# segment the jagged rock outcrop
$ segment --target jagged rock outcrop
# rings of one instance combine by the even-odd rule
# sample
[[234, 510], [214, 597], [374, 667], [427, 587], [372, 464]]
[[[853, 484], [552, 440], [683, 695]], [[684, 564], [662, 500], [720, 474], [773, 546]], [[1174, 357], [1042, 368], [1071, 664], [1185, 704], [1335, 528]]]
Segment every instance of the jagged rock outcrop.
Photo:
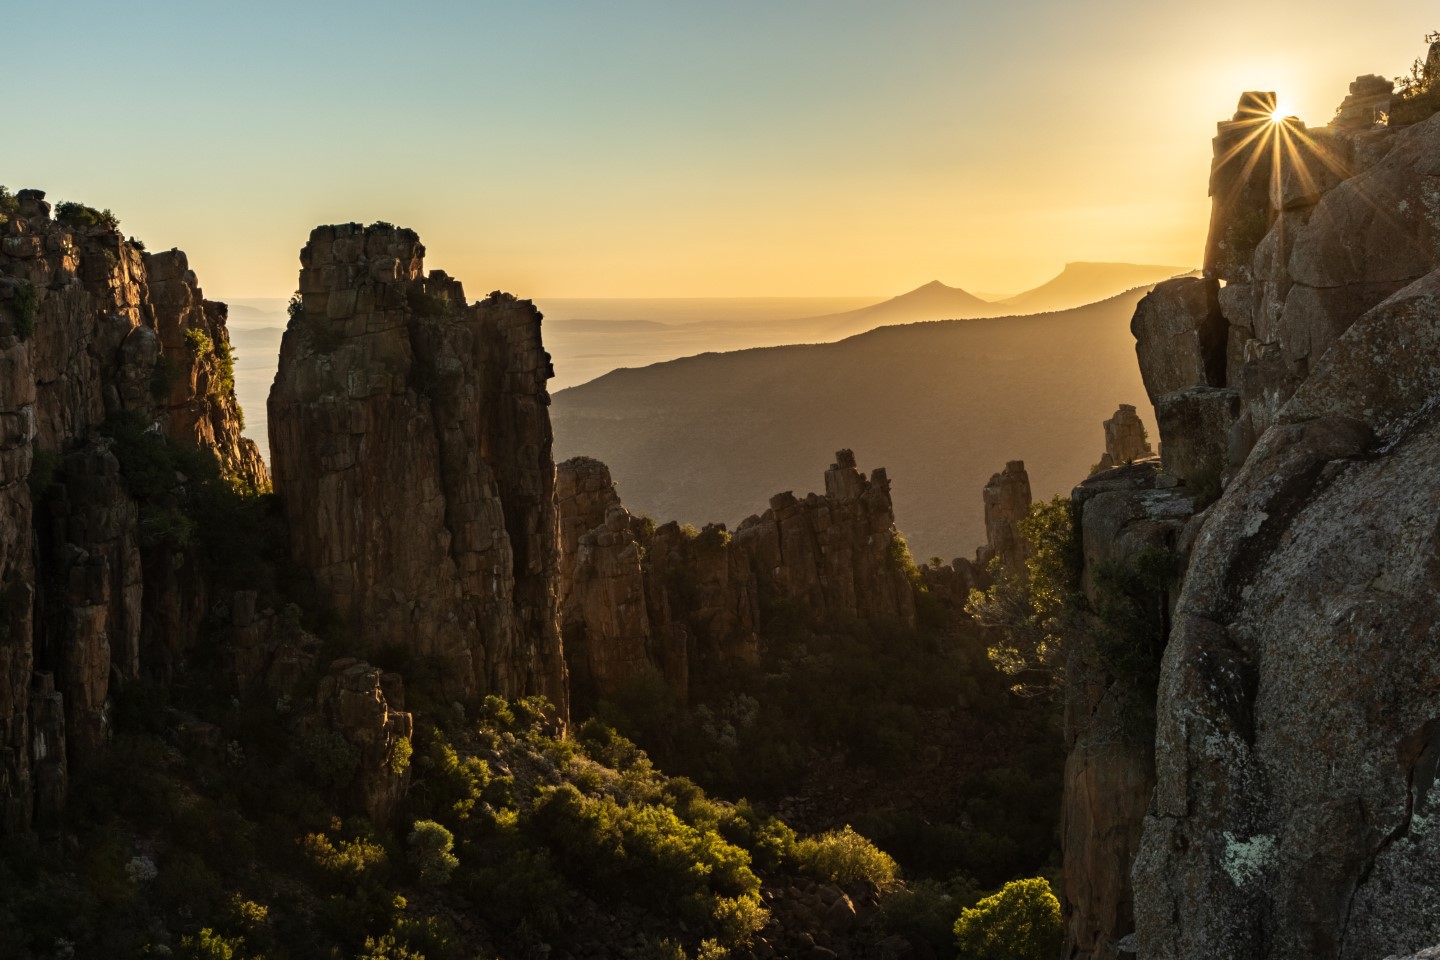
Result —
[[1030, 512], [1033, 500], [1024, 461], [1009, 461], [1001, 472], [993, 474], [982, 491], [987, 542], [977, 548], [973, 559], [959, 557], [946, 564], [935, 558], [920, 568], [921, 580], [932, 597], [953, 610], [963, 610], [972, 590], [986, 590], [994, 584], [998, 572], [1015, 577], [1025, 577], [1025, 564], [1030, 554], [1030, 546], [1021, 533], [1019, 524]]
[[102, 424], [122, 421], [171, 440], [211, 451], [232, 481], [260, 490], [268, 486], [268, 475], [253, 443], [241, 436], [243, 422], [234, 395], [224, 305], [206, 301], [181, 252], [149, 254], [122, 234], [109, 214], [66, 204], [57, 220], [41, 191], [23, 190], [13, 197], [0, 190], [0, 503], [0, 831], [55, 827], [71, 761], [84, 760], [107, 736], [114, 687], [153, 667], [149, 654], [158, 649], [182, 650], [196, 635], [176, 636], [161, 614], [194, 616], [204, 605], [203, 589], [181, 598], [174, 589], [176, 569], [203, 580], [194, 552], [155, 535], [185, 495], [185, 476], [151, 478], [162, 490], [152, 498], [138, 498], [122, 481], [112, 439], [99, 434]]
[[1255, 112], [1266, 96], [1247, 94], [1235, 121], [1223, 125], [1215, 143], [1214, 208], [1204, 279], [1216, 296], [1193, 297], [1187, 320], [1197, 332], [1225, 324], [1224, 379], [1214, 376], [1215, 337], [1157, 339], [1136, 314], [1141, 366], [1159, 413], [1165, 474], [1221, 497], [1182, 537], [1193, 544], [1160, 675], [1155, 756], [1157, 786], [1133, 874], [1137, 946], [1142, 957], [1362, 958], [1417, 950], [1440, 939], [1440, 883], [1432, 869], [1440, 854], [1432, 782], [1440, 749], [1440, 671], [1435, 657], [1440, 571], [1435, 525], [1440, 457], [1440, 215], [1435, 204], [1440, 115], [1405, 127], [1306, 129], [1297, 123], [1270, 125]]
[[301, 255], [300, 295], [284, 337], [277, 376], [269, 398], [269, 423], [276, 492], [283, 498], [296, 560], [313, 573], [320, 594], [358, 639], [379, 646], [395, 643], [437, 661], [456, 695], [494, 692], [507, 696], [543, 693], [565, 710], [566, 688], [556, 608], [557, 522], [546, 382], [552, 371], [540, 339], [540, 314], [530, 303], [499, 292], [470, 305], [460, 284], [439, 271], [423, 273], [424, 249], [415, 232], [385, 224], [317, 227]]
[[1092, 474], [1154, 456], [1154, 452], [1149, 443], [1147, 433], [1134, 405], [1121, 403], [1112, 417], [1104, 422], [1105, 450], [1097, 464], [1092, 470]]
[[1372, 74], [1359, 77], [1349, 85], [1349, 93], [1337, 109], [1332, 125], [1338, 129], [1349, 131], [1368, 130], [1385, 119], [1389, 115], [1395, 82], [1380, 76]]
[[994, 474], [983, 490], [983, 498], [987, 544], [977, 550], [976, 565], [983, 569], [994, 559], [999, 558], [1002, 568], [1013, 573], [1023, 571], [1025, 561], [1029, 554], [1029, 547], [1019, 530], [1019, 524], [1029, 513], [1033, 501], [1028, 476], [1023, 461], [1009, 461], [1002, 472]]
[[590, 706], [648, 669], [657, 672], [683, 701], [691, 676], [726, 661], [756, 661], [767, 617], [796, 612], [815, 623], [856, 621], [915, 624], [913, 589], [896, 534], [886, 472], [878, 467], [868, 478], [857, 470], [852, 452], [842, 449], [825, 475], [825, 492], [800, 499], [788, 492], [772, 496], [769, 510], [742, 522], [732, 536], [720, 523], [695, 531], [671, 522], [656, 528], [650, 520], [632, 516], [621, 504], [604, 465], [590, 458], [576, 458], [558, 466], [563, 557], [560, 564], [566, 648], [576, 704]]
[[412, 715], [404, 711], [404, 689], [402, 677], [394, 673], [383, 673], [369, 664], [351, 657], [332, 662], [327, 676], [322, 679], [316, 694], [317, 714], [328, 723], [328, 729], [356, 749], [357, 757], [354, 773], [348, 786], [369, 817], [377, 824], [389, 823], [410, 782], [410, 738], [413, 727]]

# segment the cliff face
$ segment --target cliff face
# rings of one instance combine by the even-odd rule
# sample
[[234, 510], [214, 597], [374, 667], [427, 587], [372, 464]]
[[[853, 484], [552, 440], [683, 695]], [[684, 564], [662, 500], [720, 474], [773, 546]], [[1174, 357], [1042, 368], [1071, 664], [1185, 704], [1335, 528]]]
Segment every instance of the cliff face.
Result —
[[1156, 753], [1157, 786], [1134, 871], [1137, 936], [1144, 957], [1376, 957], [1440, 942], [1440, 884], [1432, 868], [1440, 856], [1432, 789], [1440, 740], [1440, 670], [1436, 657], [1440, 435], [1435, 412], [1440, 385], [1440, 115], [1406, 127], [1269, 125], [1258, 113], [1271, 98], [1250, 94], [1215, 141], [1214, 214], [1204, 279], [1163, 284], [1138, 310], [1134, 326], [1143, 375], [1158, 410], [1166, 474], [1224, 494], [1184, 535], [1194, 541], [1161, 672]]
[[564, 709], [566, 690], [556, 610], [557, 522], [546, 381], [552, 372], [540, 340], [540, 315], [529, 302], [498, 293], [469, 305], [460, 284], [439, 271], [423, 274], [424, 249], [414, 232], [384, 224], [316, 228], [301, 255], [300, 297], [283, 339], [277, 376], [269, 398], [270, 436], [276, 490], [283, 500], [295, 559], [314, 575], [321, 597], [364, 644], [399, 645], [436, 662], [456, 693], [545, 694]]
[[116, 423], [157, 444], [160, 437], [212, 453], [230, 481], [255, 490], [268, 486], [268, 476], [254, 444], [240, 436], [243, 423], [234, 395], [224, 305], [205, 300], [182, 252], [148, 254], [120, 233], [113, 219], [86, 208], [62, 206], [63, 219], [54, 219], [41, 191], [22, 191], [0, 210], [0, 506], [0, 830], [23, 831], [35, 818], [46, 827], [63, 804], [68, 764], [89, 754], [106, 738], [113, 686], [162, 668], [187, 648], [201, 612], [206, 604], [199, 558], [171, 528], [192, 478], [170, 472], [147, 478], [148, 494], [136, 494], [136, 477], [121, 477]]
[[[1155, 658], [1167, 635], [1188, 547], [1187, 531], [1199, 505], [1196, 493], [1162, 472], [1153, 456], [1092, 475], [1073, 492], [1083, 557], [1081, 584], [1090, 611], [1076, 628], [1075, 643], [1066, 666], [1065, 699], [1066, 756], [1061, 836], [1065, 868], [1062, 900], [1066, 917], [1066, 958], [1111, 957], [1135, 924], [1130, 872], [1140, 844], [1141, 825], [1155, 786], [1153, 695]], [[1140, 604], [1124, 608], [1145, 614], [1142, 620], [1111, 615], [1117, 604], [1132, 604], [1138, 591]], [[1105, 424], [1107, 441], [1112, 435], [1118, 416]]]
[[757, 660], [761, 633], [771, 622], [796, 612], [818, 624], [835, 619], [915, 625], [914, 591], [898, 551], [888, 479], [883, 468], [861, 475], [850, 451], [840, 451], [825, 476], [825, 492], [800, 499], [788, 492], [775, 496], [764, 514], [747, 518], [731, 536], [721, 524], [696, 532], [671, 523], [660, 526], [630, 515], [619, 501], [604, 465], [586, 457], [563, 462], [559, 469], [562, 541], [561, 582], [566, 648], [578, 704], [613, 694], [640, 671], [656, 669], [683, 700], [690, 676], [727, 660]]

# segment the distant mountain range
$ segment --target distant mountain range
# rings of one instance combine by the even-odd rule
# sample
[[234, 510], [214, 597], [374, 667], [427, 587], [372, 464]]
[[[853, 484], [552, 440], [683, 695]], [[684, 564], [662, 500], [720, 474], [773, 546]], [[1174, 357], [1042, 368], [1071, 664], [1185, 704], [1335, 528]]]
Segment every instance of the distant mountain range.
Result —
[[995, 305], [1010, 313], [1025, 314], [1061, 310], [1107, 298], [1121, 291], [1153, 284], [1165, 279], [1190, 272], [1184, 267], [1095, 262], [1074, 262], [1066, 264], [1062, 273], [1039, 287], [1001, 300]]
[[889, 324], [1024, 314], [1076, 307], [1187, 272], [1187, 268], [1175, 266], [1074, 262], [1045, 284], [997, 303], [936, 280], [888, 300], [856, 306], [834, 298], [828, 302], [847, 308], [819, 314], [785, 313], [809, 305], [821, 306], [827, 301], [775, 298], [636, 300], [541, 300], [537, 303], [546, 314], [545, 342], [556, 363], [556, 390], [581, 384], [614, 369], [641, 366], [709, 352], [802, 343], [829, 342]]
[[[1025, 459], [1037, 498], [1060, 494], [1085, 477], [1104, 449], [1102, 423], [1121, 402], [1135, 404], [1152, 433], [1155, 425], [1138, 372], [1129, 322], [1144, 287], [1062, 312], [886, 326], [836, 342], [712, 353], [612, 373], [553, 395], [557, 459], [584, 454], [607, 462], [627, 506], [661, 520], [734, 523], [765, 508], [770, 495], [789, 489], [800, 495], [818, 487], [836, 449], [853, 448], [863, 470], [886, 465], [892, 481], [897, 520], [918, 557], [970, 555], [984, 537], [980, 490], [989, 476], [1011, 459]], [[930, 284], [915, 302], [902, 297], [876, 307], [925, 301], [964, 304], [952, 289]]]
[[[583, 384], [619, 368], [637, 368], [700, 354], [788, 344], [831, 342], [889, 324], [948, 319], [970, 319], [1073, 307], [1115, 296], [1122, 291], [1186, 272], [1183, 267], [1113, 263], [1072, 263], [1046, 284], [996, 303], [936, 280], [892, 299], [869, 303], [860, 298], [538, 299], [538, 304], [546, 314], [542, 335], [557, 368], [552, 392]], [[230, 301], [230, 332], [237, 351], [237, 395], [247, 414], [251, 434], [266, 453], [265, 400], [275, 369], [280, 334], [287, 320], [285, 298], [237, 298]], [[808, 468], [789, 483], [810, 483]]]

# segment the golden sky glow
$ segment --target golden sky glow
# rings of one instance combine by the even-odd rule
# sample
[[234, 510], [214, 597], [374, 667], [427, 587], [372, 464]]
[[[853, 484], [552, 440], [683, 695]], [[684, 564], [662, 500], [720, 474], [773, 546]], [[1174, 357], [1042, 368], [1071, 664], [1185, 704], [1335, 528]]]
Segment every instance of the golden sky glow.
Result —
[[1357, 73], [1401, 74], [1440, 20], [1429, 3], [1391, 2], [1384, 15], [1352, 2], [1187, 4], [1019, 0], [1000, 9], [972, 2], [746, 1], [710, 4], [556, 2], [357, 4], [340, 18], [331, 4], [29, 3], [5, 11], [11, 36], [65, 37], [64, 45], [14, 44], [6, 74], [45, 87], [44, 115], [12, 125], [0, 158], [0, 182], [111, 208], [152, 249], [183, 246], [211, 296], [285, 296], [294, 285], [298, 250], [315, 223], [383, 219], [416, 227], [428, 245], [431, 264], [463, 278], [474, 297], [499, 287], [527, 296], [891, 295], [932, 280], [1000, 294], [1039, 284], [1072, 259], [1198, 265], [1208, 214], [1209, 139], [1244, 89], [1279, 90], [1286, 111], [1315, 126], [1326, 123]]

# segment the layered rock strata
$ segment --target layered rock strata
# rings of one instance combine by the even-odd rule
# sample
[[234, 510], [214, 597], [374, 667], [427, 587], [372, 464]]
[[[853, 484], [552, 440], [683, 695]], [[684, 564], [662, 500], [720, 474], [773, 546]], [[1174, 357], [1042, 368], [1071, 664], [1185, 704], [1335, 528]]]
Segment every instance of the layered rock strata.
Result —
[[788, 491], [771, 498], [769, 509], [742, 522], [732, 535], [719, 523], [695, 532], [672, 522], [659, 526], [630, 514], [619, 501], [604, 465], [586, 457], [564, 462], [558, 467], [562, 539], [561, 581], [566, 647], [577, 704], [593, 705], [595, 699], [613, 694], [629, 679], [646, 670], [657, 671], [683, 700], [691, 676], [728, 660], [754, 661], [760, 656], [761, 637], [771, 620], [797, 610], [815, 623], [856, 622], [915, 624], [913, 587], [895, 527], [888, 480], [883, 467], [866, 476], [858, 471], [851, 451], [840, 451], [825, 476], [825, 493], [798, 498]]
[[362, 644], [399, 645], [436, 662], [455, 696], [492, 692], [509, 697], [541, 693], [565, 710], [566, 686], [557, 615], [558, 534], [546, 382], [553, 372], [540, 340], [541, 315], [530, 303], [499, 292], [469, 304], [460, 283], [439, 271], [423, 272], [424, 249], [414, 231], [383, 224], [319, 227], [301, 253], [300, 292], [282, 342], [279, 369], [269, 398], [270, 440], [277, 492], [283, 500], [295, 559], [313, 575], [321, 597]]
[[[65, 204], [58, 220], [40, 190], [22, 190], [0, 208], [0, 540], [0, 832], [56, 826], [70, 764], [91, 754], [107, 736], [114, 686], [134, 679], [193, 641], [194, 633], [176, 635], [176, 623], [193, 625], [206, 597], [203, 588], [180, 590], [176, 570], [203, 580], [194, 552], [152, 535], [157, 516], [128, 492], [103, 424], [124, 420], [178, 443], [211, 451], [233, 483], [263, 490], [269, 479], [254, 444], [241, 436], [243, 420], [234, 396], [225, 306], [205, 299], [181, 251], [150, 254], [120, 232], [112, 216]], [[158, 477], [171, 506], [184, 498], [186, 477]]]

